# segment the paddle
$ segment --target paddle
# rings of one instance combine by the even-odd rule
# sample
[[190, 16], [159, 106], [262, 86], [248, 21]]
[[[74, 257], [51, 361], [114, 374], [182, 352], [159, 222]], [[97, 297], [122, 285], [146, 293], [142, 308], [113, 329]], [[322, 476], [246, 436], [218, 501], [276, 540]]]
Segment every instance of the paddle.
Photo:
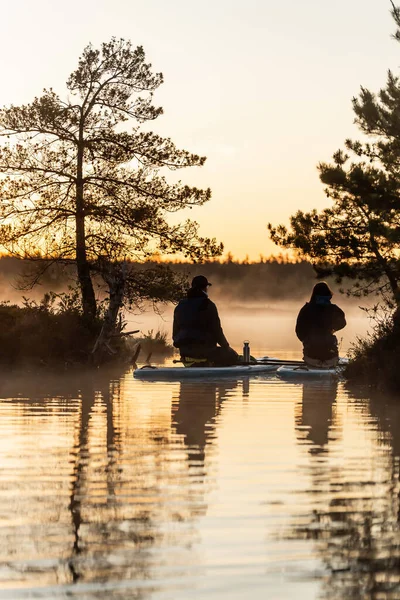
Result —
[[[304, 361], [287, 359], [269, 358], [266, 357], [265, 359], [262, 358], [257, 360], [257, 364], [285, 365], [290, 366], [303, 366], [305, 365]], [[331, 369], [337, 366], [344, 366], [348, 364], [349, 360], [343, 357], [339, 359], [338, 365], [332, 365]], [[311, 368], [321, 368], [316, 365], [314, 367], [310, 367], [310, 365], [307, 365]]]
[[[235, 365], [231, 366], [255, 366], [259, 365], [294, 366], [302, 366], [305, 364], [304, 361], [296, 360], [289, 360], [274, 358], [269, 359], [270, 358], [259, 359], [255, 362], [240, 362]], [[180, 359], [176, 359], [172, 361], [175, 364], [184, 362]]]
[[300, 366], [305, 364], [304, 361], [298, 360], [285, 359], [273, 358], [267, 358], [263, 359], [258, 359], [256, 364], [277, 365]]

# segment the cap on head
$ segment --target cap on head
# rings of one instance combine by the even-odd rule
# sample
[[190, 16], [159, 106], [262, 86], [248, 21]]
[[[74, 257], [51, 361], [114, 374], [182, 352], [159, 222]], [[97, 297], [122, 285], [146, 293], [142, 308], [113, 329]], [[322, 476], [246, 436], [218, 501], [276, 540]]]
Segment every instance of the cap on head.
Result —
[[208, 281], [206, 277], [202, 275], [197, 275], [199, 276], [195, 276], [192, 280], [191, 287], [194, 288], [200, 289], [204, 289], [208, 286], [209, 286], [213, 285]]

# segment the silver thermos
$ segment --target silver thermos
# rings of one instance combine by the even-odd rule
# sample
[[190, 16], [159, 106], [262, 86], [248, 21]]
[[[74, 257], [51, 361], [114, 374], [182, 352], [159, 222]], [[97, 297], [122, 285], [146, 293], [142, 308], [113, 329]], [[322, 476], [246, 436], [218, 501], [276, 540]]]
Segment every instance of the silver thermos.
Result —
[[249, 363], [250, 361], [250, 346], [248, 341], [244, 341], [243, 350], [243, 362], [245, 363]]

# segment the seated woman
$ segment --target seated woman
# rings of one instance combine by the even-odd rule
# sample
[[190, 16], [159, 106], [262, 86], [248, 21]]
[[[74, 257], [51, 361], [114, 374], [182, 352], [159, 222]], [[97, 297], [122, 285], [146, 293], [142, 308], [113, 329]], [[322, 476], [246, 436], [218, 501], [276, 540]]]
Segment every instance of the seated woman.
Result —
[[314, 286], [310, 301], [305, 304], [300, 311], [297, 318], [296, 329], [296, 335], [302, 341], [303, 345], [304, 362], [310, 366], [326, 368], [336, 366], [339, 358], [338, 351], [338, 343], [334, 332], [343, 329], [346, 324], [345, 313], [336, 305], [331, 303], [332, 293], [326, 282], [319, 282]]

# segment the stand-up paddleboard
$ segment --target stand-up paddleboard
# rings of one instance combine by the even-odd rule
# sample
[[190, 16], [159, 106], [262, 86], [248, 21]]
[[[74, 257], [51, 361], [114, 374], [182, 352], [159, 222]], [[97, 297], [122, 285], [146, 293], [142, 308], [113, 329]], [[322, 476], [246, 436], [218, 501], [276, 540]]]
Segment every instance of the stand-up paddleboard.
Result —
[[284, 365], [279, 367], [276, 372], [279, 377], [286, 379], [331, 379], [340, 377], [343, 372], [345, 366], [349, 360], [345, 358], [340, 358], [338, 366], [331, 368], [320, 368], [307, 366], [306, 364], [300, 365]]
[[156, 380], [158, 379], [169, 380], [193, 378], [202, 378], [235, 377], [256, 375], [276, 371], [278, 365], [268, 365], [256, 364], [254, 365], [238, 365], [226, 367], [151, 367], [147, 366], [135, 369], [133, 373], [134, 378], [145, 380]]

